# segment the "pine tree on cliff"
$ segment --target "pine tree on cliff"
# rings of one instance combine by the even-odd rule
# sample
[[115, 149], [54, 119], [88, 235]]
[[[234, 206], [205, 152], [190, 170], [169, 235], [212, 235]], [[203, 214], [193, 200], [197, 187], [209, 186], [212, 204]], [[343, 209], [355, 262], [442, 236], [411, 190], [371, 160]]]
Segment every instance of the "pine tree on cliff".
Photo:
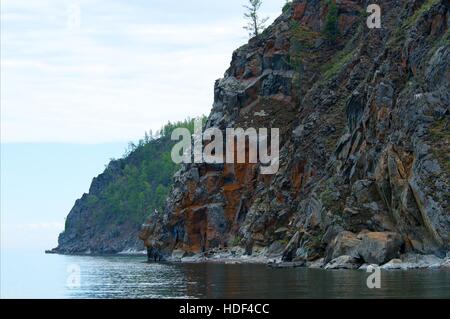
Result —
[[262, 18], [259, 17], [259, 10], [262, 4], [262, 0], [248, 0], [249, 4], [243, 6], [248, 11], [244, 15], [245, 19], [249, 20], [246, 26], [242, 27], [249, 32], [249, 37], [257, 36], [265, 29], [265, 24], [269, 18], [268, 17]]
[[327, 40], [332, 43], [336, 42], [336, 40], [339, 34], [338, 25], [338, 9], [336, 4], [334, 0], [329, 0], [328, 3], [328, 12], [325, 21], [325, 26], [323, 32], [326, 40]]

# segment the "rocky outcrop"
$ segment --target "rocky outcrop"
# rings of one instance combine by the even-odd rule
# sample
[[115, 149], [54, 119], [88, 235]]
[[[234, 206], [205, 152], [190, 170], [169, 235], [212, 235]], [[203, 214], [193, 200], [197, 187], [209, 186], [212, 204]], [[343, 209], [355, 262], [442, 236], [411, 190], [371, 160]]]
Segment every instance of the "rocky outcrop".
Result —
[[140, 236], [151, 253], [167, 258], [175, 251], [188, 255], [205, 254], [216, 249], [241, 248], [247, 255], [262, 254], [277, 256], [285, 262], [293, 261], [311, 263], [322, 258], [333, 268], [353, 268], [364, 263], [383, 264], [406, 253], [444, 257], [450, 246], [449, 123], [450, 90], [449, 3], [444, 0], [377, 1], [383, 9], [383, 29], [368, 29], [365, 22], [365, 10], [370, 1], [336, 1], [338, 9], [338, 37], [334, 42], [324, 37], [322, 32], [328, 10], [326, 2], [317, 0], [297, 0], [262, 34], [234, 52], [231, 64], [224, 77], [216, 82], [214, 104], [206, 126], [224, 130], [228, 127], [264, 127], [281, 129], [280, 169], [276, 174], [268, 176], [260, 174], [258, 164], [186, 165], [175, 175], [173, 189], [164, 212], [151, 218], [143, 229]]
[[400, 251], [402, 250], [403, 244], [402, 238], [396, 233], [390, 232], [371, 232], [365, 231], [357, 235], [351, 232], [344, 231], [337, 235], [327, 248], [325, 262], [330, 262], [340, 256], [350, 256], [354, 258], [363, 260], [367, 263], [380, 265], [400, 256]]
[[399, 259], [394, 259], [385, 264], [381, 268], [384, 270], [397, 270], [420, 269], [426, 269], [447, 268], [449, 263], [449, 259], [447, 258], [445, 259], [439, 258], [433, 255], [419, 255], [410, 253], [403, 256]]
[[396, 233], [391, 233], [387, 232], [383, 233], [374, 233], [376, 232], [363, 235], [361, 243], [358, 248], [359, 256], [367, 263], [380, 265], [385, 263], [399, 256], [402, 244], [402, 240], [400, 236]]
[[[60, 235], [58, 241], [58, 247], [48, 252], [63, 254], [140, 254], [145, 253], [145, 248], [142, 242], [138, 237], [141, 225], [150, 212], [163, 207], [172, 176], [176, 170], [176, 164], [167, 161], [173, 144], [168, 134], [157, 139], [148, 139], [141, 141], [122, 158], [110, 162], [103, 173], [93, 179], [88, 194], [84, 194], [75, 204], [66, 218], [65, 229]], [[165, 129], [173, 129], [173, 123]]]
[[361, 245], [361, 239], [355, 234], [347, 231], [343, 231], [335, 237], [333, 241], [327, 248], [327, 250], [325, 262], [329, 262], [334, 259], [345, 255], [350, 256], [354, 258], [359, 258], [359, 248]]
[[346, 255], [342, 255], [342, 256], [336, 258], [329, 262], [324, 268], [328, 270], [351, 269], [357, 269], [361, 266], [361, 262], [357, 259], [354, 257]]

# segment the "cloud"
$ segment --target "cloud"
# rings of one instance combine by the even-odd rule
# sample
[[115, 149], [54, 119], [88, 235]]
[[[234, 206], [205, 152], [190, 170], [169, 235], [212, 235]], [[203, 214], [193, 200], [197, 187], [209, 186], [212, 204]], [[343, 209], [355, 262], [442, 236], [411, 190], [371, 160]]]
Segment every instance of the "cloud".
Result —
[[[121, 142], [139, 138], [150, 129], [156, 130], [169, 120], [181, 120], [185, 118], [209, 113], [213, 100], [213, 83], [228, 67], [233, 49], [246, 42], [246, 32], [242, 28], [241, 13], [232, 16], [222, 10], [213, 10], [215, 6], [226, 5], [196, 0], [194, 4], [181, 2], [174, 7], [172, 3], [156, 0], [145, 6], [141, 1], [124, 2], [99, 0], [91, 1], [79, 1], [81, 9], [80, 29], [67, 28], [68, 8], [74, 1], [70, 0], [18, 1], [2, 1], [1, 94], [1, 130], [2, 142], [69, 142], [86, 143]], [[194, 5], [211, 10], [207, 15], [195, 9]], [[233, 5], [239, 10], [241, 1], [234, 1]]]

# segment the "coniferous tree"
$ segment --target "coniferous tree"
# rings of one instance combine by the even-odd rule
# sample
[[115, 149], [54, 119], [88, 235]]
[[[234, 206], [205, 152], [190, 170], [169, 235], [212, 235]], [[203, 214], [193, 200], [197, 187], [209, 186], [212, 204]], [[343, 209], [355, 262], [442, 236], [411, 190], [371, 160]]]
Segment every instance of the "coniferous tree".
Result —
[[329, 0], [328, 3], [328, 12], [325, 20], [325, 24], [323, 32], [326, 39], [332, 43], [336, 42], [339, 33], [338, 26], [338, 9], [336, 4], [334, 0]]
[[264, 30], [265, 24], [269, 18], [268, 17], [262, 18], [259, 17], [259, 10], [262, 4], [262, 0], [248, 0], [249, 4], [243, 7], [248, 11], [243, 16], [248, 20], [248, 24], [243, 28], [248, 31], [250, 37], [257, 36]]

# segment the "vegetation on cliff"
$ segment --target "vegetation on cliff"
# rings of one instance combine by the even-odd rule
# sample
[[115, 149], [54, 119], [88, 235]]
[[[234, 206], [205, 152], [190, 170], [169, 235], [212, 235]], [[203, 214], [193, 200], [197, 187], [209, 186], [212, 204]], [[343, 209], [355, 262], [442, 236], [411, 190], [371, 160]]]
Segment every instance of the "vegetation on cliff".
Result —
[[326, 39], [331, 42], [335, 42], [339, 33], [338, 24], [338, 10], [337, 6], [335, 2], [331, 0], [327, 2], [328, 10], [327, 15], [325, 21], [325, 26], [323, 32]]
[[171, 159], [171, 149], [175, 142], [171, 140], [171, 134], [176, 128], [183, 127], [188, 128], [192, 133], [194, 126], [194, 118], [179, 122], [166, 124], [154, 137], [152, 133], [147, 134], [137, 144], [131, 143], [123, 157], [119, 159], [112, 159], [103, 173], [93, 180], [88, 194], [84, 194], [82, 198], [77, 201], [66, 220], [64, 232], [60, 235], [59, 246], [55, 251], [65, 253], [113, 253], [128, 250], [142, 248], [137, 239], [137, 231], [146, 218], [155, 211], [162, 211], [172, 183], [172, 177], [178, 167]]
[[[137, 144], [130, 143], [128, 150], [123, 159], [111, 161], [105, 172], [112, 175], [112, 180], [97, 196], [94, 194], [88, 195], [88, 201], [91, 205], [99, 221], [109, 220], [113, 217], [112, 221], [119, 225], [127, 220], [136, 223], [142, 223], [147, 215], [156, 210], [160, 211], [164, 208], [164, 204], [169, 190], [172, 177], [178, 166], [171, 159], [170, 153], [174, 143], [171, 140], [171, 134], [177, 127], [184, 127], [193, 132], [194, 119], [179, 122], [166, 124], [155, 137], [148, 135]], [[118, 165], [121, 170], [116, 170]]]

